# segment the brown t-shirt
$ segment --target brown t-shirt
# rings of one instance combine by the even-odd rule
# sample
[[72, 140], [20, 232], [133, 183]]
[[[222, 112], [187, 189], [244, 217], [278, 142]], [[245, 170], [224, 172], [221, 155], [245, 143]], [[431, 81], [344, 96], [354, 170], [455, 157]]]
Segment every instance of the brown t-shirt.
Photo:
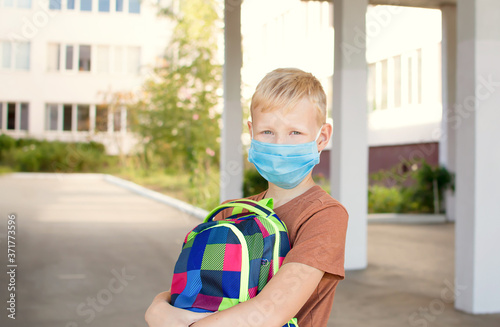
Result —
[[[301, 195], [274, 209], [275, 212], [287, 226], [291, 245], [291, 249], [285, 258], [283, 264], [292, 262], [301, 263], [316, 268], [325, 272], [318, 286], [306, 303], [296, 315], [300, 327], [326, 327], [332, 307], [335, 291], [339, 281], [344, 279], [344, 256], [348, 214], [343, 205], [332, 197], [318, 186], [314, 186]], [[265, 197], [267, 191], [248, 198], [258, 201]], [[224, 218], [230, 213], [223, 213]]]

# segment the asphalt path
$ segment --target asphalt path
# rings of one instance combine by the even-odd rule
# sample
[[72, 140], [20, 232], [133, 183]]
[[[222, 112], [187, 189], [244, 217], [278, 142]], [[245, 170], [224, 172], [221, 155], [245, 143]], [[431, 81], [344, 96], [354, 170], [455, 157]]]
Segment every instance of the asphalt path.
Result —
[[0, 178], [0, 259], [2, 270], [7, 269], [7, 233], [8, 215], [14, 214], [16, 223], [15, 258], [17, 266], [15, 270], [15, 320], [8, 318], [10, 293], [7, 288], [11, 277], [4, 273], [1, 278], [0, 298], [5, 307], [0, 312], [0, 326], [72, 327], [85, 326], [146, 326], [144, 314], [153, 297], [160, 291], [169, 289], [174, 265], [185, 235], [200, 220], [170, 207], [110, 184], [98, 178], [16, 178], [5, 176]]

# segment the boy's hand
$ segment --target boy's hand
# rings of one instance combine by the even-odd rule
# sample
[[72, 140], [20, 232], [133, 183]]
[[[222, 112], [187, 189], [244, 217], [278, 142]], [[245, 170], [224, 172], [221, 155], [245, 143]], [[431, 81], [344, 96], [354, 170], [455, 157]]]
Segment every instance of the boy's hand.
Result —
[[145, 319], [149, 327], [187, 327], [213, 313], [198, 313], [173, 307], [170, 303], [171, 295], [170, 290], [159, 294], [155, 297], [152, 303], [147, 310], [145, 315]]

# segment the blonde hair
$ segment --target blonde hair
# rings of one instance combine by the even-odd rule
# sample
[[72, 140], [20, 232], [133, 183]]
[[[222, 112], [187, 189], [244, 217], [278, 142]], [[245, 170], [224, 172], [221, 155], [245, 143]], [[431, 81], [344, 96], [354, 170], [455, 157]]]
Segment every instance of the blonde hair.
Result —
[[317, 116], [318, 124], [324, 124], [326, 121], [326, 95], [321, 84], [318, 79], [311, 74], [295, 68], [280, 68], [269, 73], [260, 81], [252, 98], [250, 110], [253, 115], [255, 109], [263, 112], [267, 112], [279, 109], [289, 110], [296, 106], [302, 99], [307, 98], [317, 110]]

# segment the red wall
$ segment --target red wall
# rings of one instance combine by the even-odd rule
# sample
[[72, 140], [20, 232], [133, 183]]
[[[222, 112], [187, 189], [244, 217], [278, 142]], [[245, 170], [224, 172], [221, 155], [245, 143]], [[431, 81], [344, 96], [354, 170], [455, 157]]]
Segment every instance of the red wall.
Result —
[[[372, 147], [369, 148], [369, 173], [377, 172], [382, 169], [390, 169], [402, 161], [406, 161], [423, 158], [431, 165], [438, 165], [439, 159], [439, 143], [425, 143], [401, 145]], [[330, 151], [326, 150], [321, 153], [320, 162], [313, 170], [313, 175], [321, 174], [328, 178], [329, 177]]]

